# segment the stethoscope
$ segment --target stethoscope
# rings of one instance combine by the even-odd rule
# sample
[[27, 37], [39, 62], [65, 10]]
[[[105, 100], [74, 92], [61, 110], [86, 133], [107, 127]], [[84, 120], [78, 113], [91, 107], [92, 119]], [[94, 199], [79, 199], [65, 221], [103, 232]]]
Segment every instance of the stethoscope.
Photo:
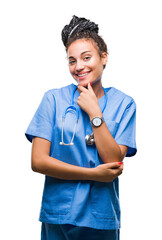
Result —
[[[70, 146], [74, 145], [73, 141], [75, 136], [76, 131], [76, 127], [79, 119], [79, 110], [78, 108], [74, 106], [74, 96], [77, 89], [77, 85], [73, 90], [72, 94], [71, 103], [65, 110], [65, 111], [62, 117], [62, 123], [61, 140], [60, 145], [64, 145], [67, 146], [72, 145]], [[73, 111], [71, 112], [75, 113], [76, 117], [76, 122], [75, 122], [73, 134], [71, 139], [70, 143], [65, 143], [63, 137], [64, 139], [64, 125], [66, 116], [69, 111]], [[85, 140], [88, 146], [89, 145], [93, 145], [95, 141], [93, 131], [92, 134], [88, 134], [85, 136]], [[103, 88], [105, 96], [105, 100], [104, 105], [102, 109], [102, 115], [106, 107], [107, 103], [107, 94], [105, 88]]]

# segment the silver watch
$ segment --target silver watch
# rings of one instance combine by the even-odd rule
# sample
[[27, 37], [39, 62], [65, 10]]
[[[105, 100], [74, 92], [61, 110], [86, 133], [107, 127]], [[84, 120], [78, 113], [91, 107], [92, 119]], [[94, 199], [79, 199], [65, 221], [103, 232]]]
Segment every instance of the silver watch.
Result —
[[100, 127], [104, 121], [104, 119], [99, 117], [95, 117], [91, 120], [93, 121], [90, 121], [91, 125], [95, 127]]

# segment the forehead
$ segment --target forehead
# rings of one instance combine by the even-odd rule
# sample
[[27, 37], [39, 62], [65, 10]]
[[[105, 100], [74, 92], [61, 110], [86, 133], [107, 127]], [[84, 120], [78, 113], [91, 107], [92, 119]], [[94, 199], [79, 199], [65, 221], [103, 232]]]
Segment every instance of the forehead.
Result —
[[68, 57], [73, 56], [75, 57], [76, 56], [80, 55], [85, 52], [89, 51], [94, 53], [98, 53], [98, 48], [96, 44], [93, 40], [89, 39], [78, 39], [71, 43], [69, 47], [68, 48], [67, 53]]

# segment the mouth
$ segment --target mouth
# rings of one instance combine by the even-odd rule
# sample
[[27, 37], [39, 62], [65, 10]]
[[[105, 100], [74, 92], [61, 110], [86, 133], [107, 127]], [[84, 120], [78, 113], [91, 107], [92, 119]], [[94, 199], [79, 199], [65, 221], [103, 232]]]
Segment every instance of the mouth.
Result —
[[84, 73], [75, 73], [75, 74], [79, 80], [83, 79], [91, 72], [88, 72]]

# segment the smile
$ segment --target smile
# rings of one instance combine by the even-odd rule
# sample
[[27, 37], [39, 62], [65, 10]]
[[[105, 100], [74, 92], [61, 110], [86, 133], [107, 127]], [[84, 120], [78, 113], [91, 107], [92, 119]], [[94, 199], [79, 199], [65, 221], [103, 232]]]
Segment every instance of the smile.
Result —
[[89, 74], [89, 72], [85, 73], [79, 74], [75, 74], [79, 77], [83, 77]]

